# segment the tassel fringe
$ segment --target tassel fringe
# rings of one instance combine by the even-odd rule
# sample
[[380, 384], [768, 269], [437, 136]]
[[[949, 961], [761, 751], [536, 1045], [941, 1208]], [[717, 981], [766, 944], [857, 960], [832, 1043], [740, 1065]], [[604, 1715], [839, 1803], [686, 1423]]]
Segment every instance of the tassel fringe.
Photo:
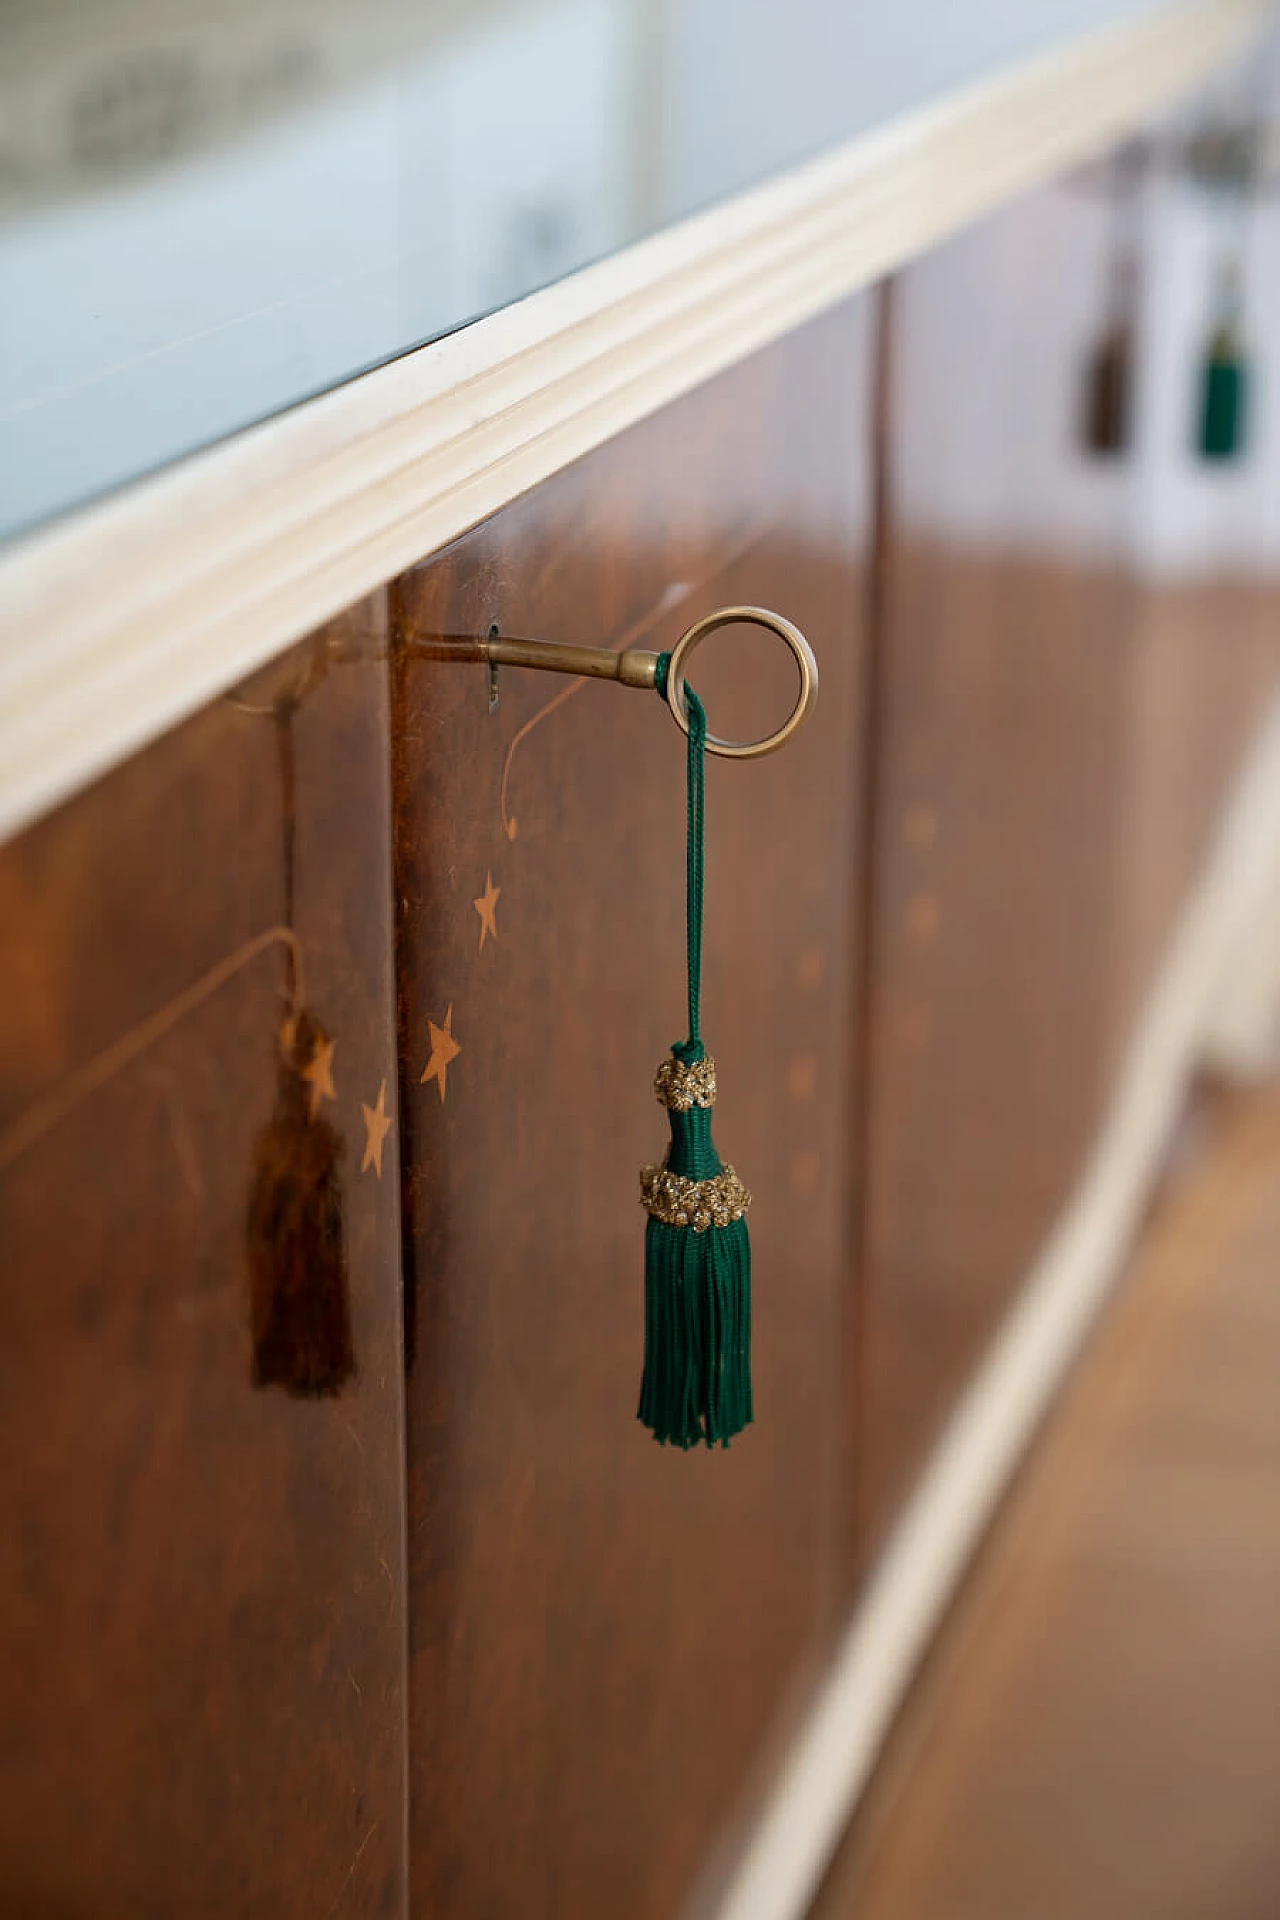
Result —
[[687, 1449], [700, 1443], [724, 1446], [753, 1420], [753, 1401], [750, 1368], [750, 1244], [744, 1218], [698, 1233], [651, 1217], [647, 1223], [645, 1258], [645, 1355], [638, 1416], [659, 1442]]

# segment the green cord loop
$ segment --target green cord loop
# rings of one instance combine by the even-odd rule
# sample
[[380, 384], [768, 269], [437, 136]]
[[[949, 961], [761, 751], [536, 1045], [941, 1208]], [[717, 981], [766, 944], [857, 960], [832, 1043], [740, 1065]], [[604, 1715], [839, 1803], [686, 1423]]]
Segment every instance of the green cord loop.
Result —
[[[688, 721], [687, 748], [687, 936], [688, 1038], [672, 1046], [672, 1053], [686, 1065], [694, 1064], [705, 1056], [700, 1030], [704, 877], [704, 785], [706, 714], [700, 699], [686, 681], [684, 693]], [[659, 653], [654, 682], [660, 697], [669, 705], [668, 686], [669, 653]]]

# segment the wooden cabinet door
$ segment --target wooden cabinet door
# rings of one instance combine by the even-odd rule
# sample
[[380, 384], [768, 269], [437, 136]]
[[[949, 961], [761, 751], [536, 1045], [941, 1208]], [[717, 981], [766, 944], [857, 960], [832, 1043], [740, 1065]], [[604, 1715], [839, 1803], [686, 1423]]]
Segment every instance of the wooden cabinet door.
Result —
[[[396, 1134], [379, 1117], [395, 1113], [385, 599], [379, 598], [204, 712], [0, 851], [0, 1602], [0, 1911], [155, 1916], [399, 1915], [405, 1911], [403, 1440]], [[278, 1148], [280, 1029], [295, 989], [331, 1050], [296, 1091], [317, 1110], [303, 1145], [329, 1155], [328, 1228], [340, 1231], [349, 1287], [319, 1327], [268, 1312], [250, 1287], [249, 1214], [254, 1204], [288, 1214], [297, 1164], [264, 1168]], [[272, 703], [305, 686], [284, 759]], [[266, 1381], [289, 1366], [289, 1339], [319, 1398]]]
[[[636, 1174], [665, 1144], [651, 1076], [684, 1020], [684, 742], [653, 696], [504, 670], [492, 713], [481, 667], [400, 657], [393, 727], [408, 1275], [414, 1332], [408, 1377], [414, 1909], [437, 1920], [583, 1915], [667, 1920], [709, 1883], [823, 1654], [851, 1587], [848, 1354], [855, 1321], [850, 1212], [867, 479], [867, 307], [857, 302], [764, 353], [583, 460], [396, 585], [400, 640], [489, 630], [576, 643], [670, 645], [693, 619], [720, 603], [762, 602], [795, 619], [814, 641], [823, 677], [817, 713], [799, 744], [771, 760], [707, 765], [705, 1034], [720, 1068], [716, 1139], [754, 1191], [756, 1424], [723, 1453], [660, 1449], [635, 1418], [642, 1352], [642, 1217]], [[699, 654], [696, 683], [720, 734], [763, 733], [787, 709], [793, 675], [766, 640], [738, 636]]]
[[864, 1421], [860, 1454], [869, 1551], [878, 1543], [1085, 1169], [1131, 1035], [1206, 852], [1251, 734], [1280, 678], [1280, 647], [1265, 579], [1216, 561], [1189, 578], [1161, 516], [1220, 513], [1222, 475], [1196, 471], [1188, 445], [1192, 390], [1157, 391], [1175, 361], [1158, 353], [1127, 451], [1099, 457], [1083, 445], [1087, 357], [1106, 318], [1110, 202], [1087, 183], [1070, 180], [1038, 193], [914, 263], [895, 286], [888, 447], [889, 491], [874, 737], [876, 746]]

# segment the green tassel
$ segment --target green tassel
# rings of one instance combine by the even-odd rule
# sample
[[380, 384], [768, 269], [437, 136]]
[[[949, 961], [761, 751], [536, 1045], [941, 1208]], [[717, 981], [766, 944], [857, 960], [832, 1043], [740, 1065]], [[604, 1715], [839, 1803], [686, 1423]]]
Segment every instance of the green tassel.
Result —
[[1213, 338], [1203, 372], [1199, 448], [1202, 457], [1214, 460], [1232, 460], [1243, 452], [1247, 375], [1246, 365], [1235, 329], [1228, 325], [1219, 329]]
[[[641, 1172], [642, 1201], [649, 1214], [645, 1247], [645, 1351], [638, 1417], [661, 1444], [722, 1446], [753, 1421], [753, 1398], [750, 1372], [751, 1260], [745, 1213], [751, 1198], [732, 1168], [722, 1161], [711, 1138], [711, 1112], [716, 1092], [715, 1068], [699, 1034], [703, 876], [703, 765], [706, 717], [697, 695], [685, 687], [689, 724], [688, 775], [688, 944], [689, 1036], [658, 1069], [654, 1092], [669, 1114], [671, 1139], [664, 1162]], [[666, 655], [659, 660], [658, 691], [666, 697]]]
[[[712, 1140], [710, 1106], [670, 1108], [671, 1141], [664, 1164], [642, 1173], [642, 1197], [648, 1212], [645, 1255], [645, 1357], [638, 1416], [660, 1442], [688, 1446], [724, 1444], [753, 1421], [753, 1399], [750, 1373], [751, 1259], [745, 1211], [750, 1199], [733, 1169], [722, 1162]], [[715, 1069], [700, 1045], [672, 1048], [672, 1063], [664, 1063], [656, 1083], [663, 1104], [692, 1077], [682, 1070], [702, 1064]]]

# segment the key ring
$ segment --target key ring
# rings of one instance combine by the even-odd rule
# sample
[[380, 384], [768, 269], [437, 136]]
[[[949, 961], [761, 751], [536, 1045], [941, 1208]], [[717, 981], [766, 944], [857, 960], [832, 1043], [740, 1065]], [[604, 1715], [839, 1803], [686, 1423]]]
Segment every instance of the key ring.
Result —
[[[649, 649], [582, 646], [504, 636], [492, 630], [488, 636], [445, 634], [407, 636], [402, 643], [407, 654], [415, 657], [480, 661], [488, 666], [490, 711], [497, 706], [497, 678], [500, 667], [518, 667], [608, 681], [639, 689], [655, 689], [660, 655]], [[685, 670], [689, 657], [709, 634], [730, 625], [756, 625], [780, 638], [795, 659], [800, 687], [791, 713], [775, 732], [757, 741], [735, 742], [708, 734], [704, 745], [712, 754], [735, 759], [752, 759], [777, 751], [793, 736], [815, 705], [819, 679], [816, 659], [804, 635], [792, 622], [771, 610], [750, 606], [722, 607], [696, 621], [680, 638], [669, 654], [664, 696], [672, 716], [687, 736], [689, 727], [685, 696]]]
[[811, 712], [817, 697], [819, 676], [816, 659], [806, 638], [793, 623], [771, 610], [748, 606], [719, 608], [691, 625], [672, 649], [667, 672], [666, 701], [674, 719], [687, 736], [690, 727], [684, 695], [688, 660], [703, 640], [719, 629], [733, 625], [755, 625], [780, 637], [794, 658], [800, 680], [794, 709], [776, 731], [757, 741], [735, 742], [707, 733], [706, 751], [731, 759], [752, 759], [777, 751], [793, 736]]

